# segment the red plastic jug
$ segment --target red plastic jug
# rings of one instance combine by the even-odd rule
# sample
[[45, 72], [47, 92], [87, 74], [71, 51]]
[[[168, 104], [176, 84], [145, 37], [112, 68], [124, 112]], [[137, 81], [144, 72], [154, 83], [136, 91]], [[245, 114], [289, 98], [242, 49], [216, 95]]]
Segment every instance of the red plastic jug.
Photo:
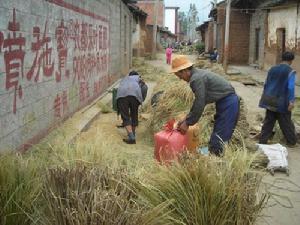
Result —
[[169, 163], [172, 161], [177, 160], [179, 155], [183, 152], [187, 150], [188, 140], [188, 136], [186, 135], [182, 135], [178, 130], [174, 129], [175, 120], [171, 120], [164, 126], [164, 130], [159, 132], [154, 135], [155, 146], [155, 150], [154, 154], [156, 159], [160, 162]]

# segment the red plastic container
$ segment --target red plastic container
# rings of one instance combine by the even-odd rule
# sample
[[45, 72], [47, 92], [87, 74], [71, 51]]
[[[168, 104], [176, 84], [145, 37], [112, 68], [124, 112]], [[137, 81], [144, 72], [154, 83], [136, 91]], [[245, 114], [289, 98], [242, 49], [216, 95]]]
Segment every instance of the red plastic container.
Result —
[[174, 128], [175, 120], [171, 120], [164, 126], [164, 130], [159, 132], [154, 135], [155, 146], [155, 150], [154, 154], [156, 159], [157, 160], [162, 163], [169, 163], [172, 161], [177, 160], [179, 155], [185, 151], [187, 150], [188, 141], [188, 137], [187, 135], [183, 135], [178, 131]]

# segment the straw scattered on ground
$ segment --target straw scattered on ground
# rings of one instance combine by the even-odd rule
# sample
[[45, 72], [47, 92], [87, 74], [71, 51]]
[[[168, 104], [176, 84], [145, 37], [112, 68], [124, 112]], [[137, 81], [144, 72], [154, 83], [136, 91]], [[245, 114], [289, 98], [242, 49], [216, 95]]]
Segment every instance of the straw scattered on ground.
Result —
[[[144, 68], [143, 74], [147, 80], [155, 79], [160, 85], [156, 87], [156, 91], [164, 90], [164, 94], [160, 98], [155, 108], [150, 105], [144, 109], [150, 114], [150, 119], [138, 129], [138, 144], [134, 146], [124, 145], [121, 139], [122, 135], [126, 135], [123, 130], [118, 130], [113, 122], [116, 115], [112, 113], [102, 114], [100, 119], [94, 122], [90, 128], [71, 143], [66, 143], [65, 139], [67, 131], [57, 132], [55, 141], [38, 145], [25, 155], [17, 156], [10, 154], [0, 155], [0, 224], [14, 225], [19, 224], [40, 224], [44, 225], [57, 224], [96, 224], [169, 225], [173, 224], [190, 225], [224, 224], [229, 225], [245, 225], [254, 223], [265, 204], [268, 196], [263, 194], [258, 196], [258, 189], [261, 183], [261, 173], [252, 169], [256, 155], [245, 151], [242, 144], [238, 141], [227, 146], [225, 157], [219, 158], [208, 156], [196, 156], [192, 155], [181, 159], [180, 163], [175, 163], [167, 167], [159, 165], [153, 160], [153, 145], [145, 141], [142, 136], [153, 137], [153, 132], [161, 129], [161, 125], [172, 117], [178, 117], [187, 112], [192, 104], [193, 96], [188, 85], [174, 77], [164, 76], [165, 72], [160, 70], [160, 75], [152, 74], [157, 70], [141, 61], [137, 64]], [[203, 145], [207, 144], [213, 121], [214, 105], [208, 105], [199, 123], [201, 127]], [[151, 127], [152, 133], [147, 133]], [[237, 138], [243, 135], [239, 132]]]

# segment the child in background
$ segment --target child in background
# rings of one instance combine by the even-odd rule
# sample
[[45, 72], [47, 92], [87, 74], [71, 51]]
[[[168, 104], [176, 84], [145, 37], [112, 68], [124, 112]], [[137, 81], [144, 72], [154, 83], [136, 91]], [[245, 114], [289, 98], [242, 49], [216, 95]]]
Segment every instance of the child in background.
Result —
[[166, 60], [167, 64], [171, 65], [169, 64], [171, 64], [172, 53], [172, 49], [169, 44], [166, 50]]

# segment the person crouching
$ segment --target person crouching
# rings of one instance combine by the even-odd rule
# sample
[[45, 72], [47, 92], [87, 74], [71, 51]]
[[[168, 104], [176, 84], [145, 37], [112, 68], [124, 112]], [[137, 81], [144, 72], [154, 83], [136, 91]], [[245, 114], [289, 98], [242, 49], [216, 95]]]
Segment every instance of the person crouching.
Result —
[[136, 139], [135, 132], [138, 125], [138, 109], [140, 104], [145, 100], [147, 91], [147, 86], [141, 79], [139, 74], [135, 71], [131, 71], [128, 76], [125, 77], [120, 83], [117, 93], [117, 105], [118, 111], [121, 115], [123, 123], [122, 123], [125, 128], [127, 132], [128, 138], [122, 140], [128, 144], [136, 144]]
[[210, 138], [209, 147], [210, 153], [219, 156], [223, 155], [224, 148], [223, 144], [229, 141], [231, 138], [237, 123], [239, 114], [239, 98], [231, 84], [221, 76], [210, 71], [198, 69], [193, 67], [193, 63], [188, 60], [186, 56], [178, 56], [172, 60], [172, 71], [178, 78], [188, 82], [195, 96], [194, 101], [189, 113], [187, 115], [184, 120], [178, 122], [177, 128], [182, 134], [186, 133], [190, 126], [196, 124], [199, 120], [203, 112], [206, 105], [210, 103], [215, 103], [216, 107], [216, 113], [213, 131]]

